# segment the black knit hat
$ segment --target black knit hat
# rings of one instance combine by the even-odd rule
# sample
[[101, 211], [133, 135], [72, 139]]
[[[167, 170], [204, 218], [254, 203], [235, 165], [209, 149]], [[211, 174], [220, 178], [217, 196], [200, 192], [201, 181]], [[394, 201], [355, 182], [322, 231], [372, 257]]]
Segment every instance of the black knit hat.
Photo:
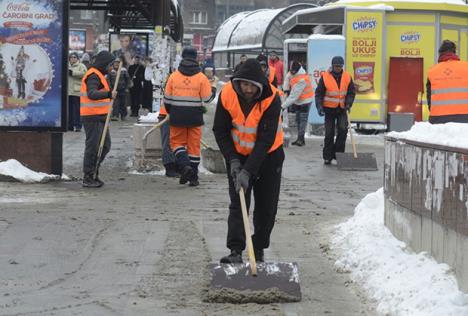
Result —
[[438, 51], [439, 54], [443, 53], [448, 52], [456, 53], [456, 44], [453, 42], [449, 40], [444, 40], [441, 45]]
[[301, 64], [300, 63], [296, 61], [292, 61], [290, 67], [290, 71], [294, 73], [297, 73], [301, 67]]
[[198, 55], [197, 51], [194, 47], [190, 46], [186, 47], [185, 47], [182, 52], [182, 58], [184, 58], [196, 60]]
[[334, 65], [338, 65], [343, 66], [344, 64], [344, 58], [340, 56], [336, 56], [332, 58], [332, 66]]
[[268, 59], [265, 55], [261, 54], [257, 56], [256, 59], [261, 65], [268, 65]]

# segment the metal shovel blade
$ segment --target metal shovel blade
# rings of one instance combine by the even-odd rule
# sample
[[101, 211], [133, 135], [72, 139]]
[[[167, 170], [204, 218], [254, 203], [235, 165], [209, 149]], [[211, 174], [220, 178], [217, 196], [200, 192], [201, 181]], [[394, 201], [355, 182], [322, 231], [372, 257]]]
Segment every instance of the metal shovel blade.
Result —
[[211, 274], [211, 283], [205, 301], [221, 303], [250, 303], [267, 304], [277, 302], [297, 302], [301, 300], [301, 291], [299, 281], [298, 267], [297, 263], [257, 263], [257, 276], [252, 276], [249, 263], [237, 264], [211, 264], [209, 267]]
[[354, 157], [353, 153], [336, 153], [337, 166], [339, 170], [358, 171], [374, 171], [378, 170], [377, 163], [374, 153], [357, 153], [357, 158]]

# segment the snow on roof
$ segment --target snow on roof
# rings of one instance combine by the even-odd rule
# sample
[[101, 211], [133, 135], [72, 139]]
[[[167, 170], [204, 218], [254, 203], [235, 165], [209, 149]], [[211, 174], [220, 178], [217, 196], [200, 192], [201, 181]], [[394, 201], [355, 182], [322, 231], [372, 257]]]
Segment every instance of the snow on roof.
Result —
[[229, 40], [233, 30], [242, 19], [247, 15], [252, 12], [241, 12], [232, 16], [225, 21], [218, 29], [216, 37], [214, 43], [213, 51], [218, 50], [222, 50], [227, 49], [229, 44]]
[[286, 43], [307, 43], [307, 38], [289, 38], [291, 39], [287, 39], [283, 42]]
[[464, 123], [433, 124], [426, 122], [417, 122], [409, 131], [403, 132], [391, 132], [386, 134], [386, 136], [401, 139], [409, 140], [426, 143], [451, 147], [468, 149], [468, 141], [467, 137], [468, 133], [468, 124]]
[[46, 182], [50, 180], [55, 180], [61, 178], [56, 175], [51, 175], [44, 173], [40, 172], [36, 172], [29, 169], [16, 160], [10, 159], [6, 161], [0, 161], [0, 175], [15, 179], [21, 182], [30, 183], [42, 182]]
[[331, 35], [317, 34], [313, 34], [308, 37], [308, 40], [316, 40], [314, 39], [321, 40], [345, 40], [345, 37], [341, 35]]
[[267, 10], [269, 9], [259, 10], [255, 11], [244, 18], [233, 32], [232, 35], [230, 46], [247, 45], [251, 44], [254, 45], [262, 42], [263, 37], [266, 33], [268, 27], [271, 22], [283, 9], [282, 9]]

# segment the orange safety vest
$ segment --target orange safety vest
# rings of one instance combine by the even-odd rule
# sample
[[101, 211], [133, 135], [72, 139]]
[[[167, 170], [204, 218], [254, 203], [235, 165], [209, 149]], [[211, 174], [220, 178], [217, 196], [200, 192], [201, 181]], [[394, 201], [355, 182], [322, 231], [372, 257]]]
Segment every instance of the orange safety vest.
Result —
[[444, 116], [451, 115], [468, 114], [468, 62], [451, 60], [450, 61], [442, 62], [435, 65], [429, 69], [428, 76], [431, 86], [431, 101], [430, 116]]
[[163, 101], [162, 99], [160, 105], [159, 115], [166, 115], [168, 114]]
[[166, 85], [164, 97], [165, 103], [170, 104], [173, 106], [188, 107], [201, 107], [203, 103], [209, 101], [212, 93], [211, 86], [206, 76], [201, 72], [192, 76], [186, 76], [177, 70], [171, 74]]
[[112, 105], [112, 101], [111, 98], [107, 98], [98, 100], [93, 100], [88, 98], [87, 93], [87, 87], [86, 80], [91, 74], [95, 74], [99, 77], [100, 81], [103, 86], [104, 87], [98, 91], [111, 91], [107, 81], [103, 74], [95, 68], [91, 67], [86, 73], [82, 79], [81, 87], [80, 92], [80, 115], [82, 116], [103, 115], [108, 114]]
[[269, 78], [268, 76], [269, 83], [273, 83], [276, 73], [276, 69], [274, 67], [270, 66], [268, 66], [269, 68]]
[[335, 108], [339, 107], [344, 108], [345, 106], [344, 101], [345, 103], [345, 98], [347, 93], [348, 87], [351, 81], [351, 76], [345, 71], [343, 71], [339, 88], [335, 79], [331, 73], [327, 71], [323, 73], [322, 78], [323, 76], [324, 84], [326, 89], [323, 106], [329, 108]]
[[308, 74], [301, 74], [294, 76], [290, 79], [291, 91], [295, 85], [301, 80], [305, 80], [306, 82], [306, 86], [299, 98], [298, 100], [304, 100], [313, 98], [314, 94], [314, 92], [312, 84], [310, 78]]
[[[232, 83], [228, 83], [222, 88], [221, 99], [223, 107], [228, 111], [232, 119], [232, 127], [231, 134], [233, 142], [237, 152], [243, 155], [250, 155], [254, 148], [257, 136], [258, 125], [264, 113], [269, 107], [276, 96], [277, 90], [272, 85], [273, 95], [261, 101], [256, 103], [249, 114], [246, 119], [239, 103], [237, 94], [232, 86]], [[278, 148], [283, 144], [283, 131], [281, 121], [280, 117], [277, 131], [274, 143], [268, 152], [272, 152]]]

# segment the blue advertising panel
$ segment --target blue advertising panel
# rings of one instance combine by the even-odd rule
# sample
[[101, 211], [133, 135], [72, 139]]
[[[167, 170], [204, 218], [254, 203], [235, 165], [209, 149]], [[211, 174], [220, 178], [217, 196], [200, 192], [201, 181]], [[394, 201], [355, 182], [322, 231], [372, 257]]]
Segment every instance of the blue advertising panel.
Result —
[[[345, 38], [340, 35], [324, 35], [317, 34], [311, 35], [308, 39], [307, 60], [307, 72], [311, 77], [314, 91], [321, 77], [321, 73], [328, 70], [331, 66], [331, 61], [334, 56], [340, 56], [345, 57]], [[314, 104], [309, 112], [309, 123], [314, 124], [324, 124], [324, 117], [320, 117]]]
[[63, 131], [66, 124], [66, 78], [68, 13], [68, 2], [61, 0], [0, 0], [0, 129], [7, 130], [40, 130]]

